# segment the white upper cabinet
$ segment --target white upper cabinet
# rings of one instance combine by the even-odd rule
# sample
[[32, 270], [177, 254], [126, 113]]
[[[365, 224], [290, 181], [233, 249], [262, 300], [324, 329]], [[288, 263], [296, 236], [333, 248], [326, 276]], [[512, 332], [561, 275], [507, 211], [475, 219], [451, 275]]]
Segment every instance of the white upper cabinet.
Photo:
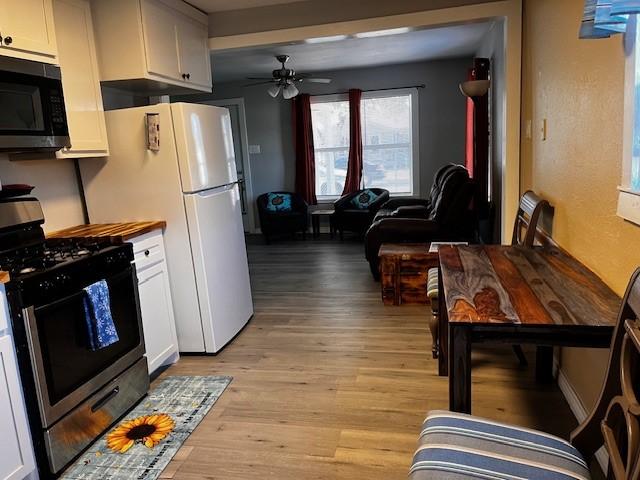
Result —
[[185, 75], [188, 83], [210, 89], [212, 85], [210, 59], [208, 45], [208, 28], [188, 17], [183, 16], [177, 18], [177, 29], [180, 65], [181, 75]]
[[0, 35], [3, 39], [0, 43], [0, 55], [8, 56], [47, 63], [57, 63], [57, 57], [56, 38], [54, 29], [52, 0], [0, 0]]
[[54, 0], [54, 15], [59, 58], [61, 68], [64, 97], [71, 142], [71, 146], [56, 153], [58, 157], [67, 158], [108, 156], [108, 145], [102, 97], [99, 81], [99, 76], [90, 5], [88, 0]]
[[143, 33], [146, 55], [146, 63], [148, 72], [169, 79], [177, 80], [181, 78], [175, 11], [165, 4], [159, 1], [142, 0], [142, 17]]
[[100, 68], [100, 81], [115, 87], [153, 95], [190, 90], [211, 91], [212, 84], [208, 44], [208, 19], [207, 15], [180, 0], [91, 0]]

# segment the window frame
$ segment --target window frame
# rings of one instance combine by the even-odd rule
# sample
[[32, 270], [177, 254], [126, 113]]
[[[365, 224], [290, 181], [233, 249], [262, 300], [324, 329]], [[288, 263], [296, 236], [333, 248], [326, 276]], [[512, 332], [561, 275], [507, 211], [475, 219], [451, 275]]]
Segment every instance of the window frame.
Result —
[[[396, 89], [363, 91], [362, 98], [362, 102], [367, 99], [392, 97], [401, 96], [409, 96], [411, 104], [411, 123], [412, 123], [410, 144], [412, 156], [411, 166], [412, 184], [412, 193], [407, 192], [389, 193], [393, 197], [420, 197], [420, 167], [419, 144], [419, 97], [417, 88], [400, 88]], [[310, 98], [310, 103], [326, 103], [344, 101], [348, 101], [348, 93], [335, 94], [315, 95]], [[317, 195], [318, 203], [331, 203], [340, 198], [340, 195]], [[314, 144], [314, 151], [319, 150], [328, 151], [338, 149], [342, 149], [342, 147], [325, 148], [316, 148]], [[367, 147], [363, 142], [363, 154]]]
[[637, 50], [637, 43], [638, 33], [636, 15], [631, 15], [624, 39], [625, 63], [624, 94], [623, 146], [622, 171], [621, 185], [617, 188], [619, 192], [617, 210], [617, 215], [640, 226], [640, 191], [632, 189], [632, 174], [636, 92], [636, 69], [639, 59], [640, 51]]

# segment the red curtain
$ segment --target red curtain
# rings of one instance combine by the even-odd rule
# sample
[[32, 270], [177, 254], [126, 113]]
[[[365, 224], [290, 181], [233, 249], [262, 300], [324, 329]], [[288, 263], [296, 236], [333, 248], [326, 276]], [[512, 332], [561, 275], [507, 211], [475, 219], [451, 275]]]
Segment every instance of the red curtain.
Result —
[[[469, 176], [473, 179], [474, 169], [475, 150], [474, 145], [474, 132], [475, 128], [474, 115], [474, 102], [472, 98], [467, 98], [466, 113], [466, 128], [465, 161], [465, 166], [469, 172]], [[467, 79], [472, 81], [474, 78], [473, 69], [470, 69]]]
[[313, 135], [310, 96], [307, 94], [301, 94], [294, 98], [292, 102], [293, 135], [296, 158], [296, 175], [295, 184], [296, 192], [302, 196], [308, 204], [315, 205], [317, 201], [315, 189], [315, 165]]
[[363, 169], [363, 153], [362, 136], [361, 113], [361, 106], [362, 90], [356, 89], [349, 89], [350, 134], [350, 142], [349, 155], [346, 179], [342, 195], [355, 192], [360, 189]]

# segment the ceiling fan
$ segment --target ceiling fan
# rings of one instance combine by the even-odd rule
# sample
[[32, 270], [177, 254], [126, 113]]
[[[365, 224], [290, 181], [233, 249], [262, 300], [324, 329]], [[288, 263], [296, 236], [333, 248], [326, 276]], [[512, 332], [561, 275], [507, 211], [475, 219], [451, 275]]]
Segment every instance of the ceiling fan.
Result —
[[273, 70], [271, 78], [267, 77], [246, 77], [250, 80], [260, 80], [260, 82], [245, 85], [250, 86], [268, 84], [272, 84], [266, 91], [275, 99], [281, 91], [284, 99], [290, 99], [296, 96], [299, 92], [296, 83], [306, 82], [311, 83], [317, 83], [328, 84], [332, 80], [328, 78], [321, 78], [311, 77], [311, 74], [297, 73], [294, 69], [286, 68], [285, 64], [291, 59], [288, 55], [276, 55], [276, 60], [282, 64], [280, 69]]

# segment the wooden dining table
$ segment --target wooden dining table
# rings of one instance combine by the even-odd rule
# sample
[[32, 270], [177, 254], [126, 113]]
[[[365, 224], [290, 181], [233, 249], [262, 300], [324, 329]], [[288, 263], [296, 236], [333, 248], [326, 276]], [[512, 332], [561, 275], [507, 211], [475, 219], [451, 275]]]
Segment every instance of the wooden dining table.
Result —
[[576, 259], [557, 247], [537, 247], [529, 248], [517, 246], [486, 245], [482, 246], [442, 246], [439, 251], [440, 269], [439, 273], [440, 303], [439, 333], [440, 337], [439, 375], [449, 375], [450, 411], [471, 413], [471, 357], [472, 345], [480, 343], [499, 343], [515, 345], [532, 344], [536, 346], [536, 376], [539, 381], [548, 381], [552, 378], [553, 346], [609, 348], [621, 300], [601, 279]]

